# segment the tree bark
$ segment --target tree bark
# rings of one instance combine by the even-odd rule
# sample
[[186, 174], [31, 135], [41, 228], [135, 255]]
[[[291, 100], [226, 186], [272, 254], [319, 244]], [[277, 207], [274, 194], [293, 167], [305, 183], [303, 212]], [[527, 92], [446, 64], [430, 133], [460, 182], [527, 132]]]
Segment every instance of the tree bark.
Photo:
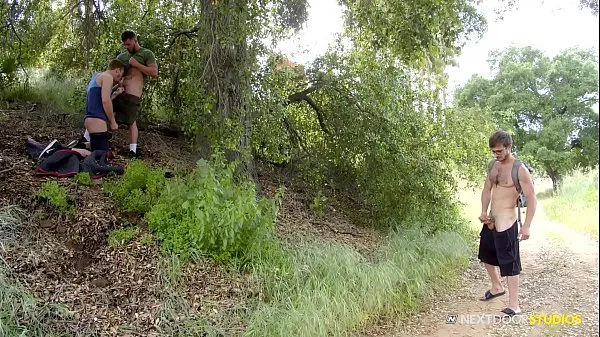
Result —
[[547, 167], [546, 170], [546, 171], [552, 182], [553, 186], [553, 192], [556, 193], [557, 193], [559, 188], [560, 188], [561, 179], [561, 175], [557, 172], [551, 168]]
[[202, 0], [202, 24], [207, 33], [199, 36], [200, 41], [206, 46], [207, 53], [204, 62], [203, 71], [200, 78], [200, 83], [204, 83], [207, 92], [215, 96], [215, 110], [218, 114], [217, 118], [218, 122], [217, 138], [230, 133], [227, 124], [227, 120], [234, 120], [238, 122], [242, 129], [234, 149], [225, 148], [228, 160], [240, 160], [240, 169], [244, 171], [258, 184], [257, 177], [250, 148], [252, 133], [252, 118], [250, 114], [248, 101], [246, 96], [250, 89], [249, 79], [247, 78], [248, 66], [255, 63], [248, 49], [245, 37], [226, 44], [227, 38], [232, 33], [231, 29], [235, 26], [235, 13], [224, 12], [211, 0]]

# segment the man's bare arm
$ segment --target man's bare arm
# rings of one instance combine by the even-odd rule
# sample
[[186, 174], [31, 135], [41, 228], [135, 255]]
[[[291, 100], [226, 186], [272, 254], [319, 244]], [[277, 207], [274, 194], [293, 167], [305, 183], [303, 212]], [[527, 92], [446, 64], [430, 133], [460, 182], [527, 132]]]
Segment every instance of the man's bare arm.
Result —
[[524, 227], [530, 227], [533, 217], [536, 211], [537, 201], [534, 187], [532, 179], [528, 169], [523, 165], [519, 169], [519, 179], [521, 187], [523, 193], [527, 199], [526, 215], [525, 220], [523, 224]]
[[481, 207], [482, 205], [481, 212], [482, 214], [485, 213], [487, 214], [489, 205], [491, 200], [491, 196], [492, 186], [490, 178], [490, 177], [489, 173], [486, 177], [485, 181], [481, 195]]
[[113, 107], [111, 97], [112, 81], [112, 77], [106, 73], [101, 75], [101, 93], [102, 103], [104, 111], [108, 118], [108, 122], [113, 122], [115, 119], [113, 111]]

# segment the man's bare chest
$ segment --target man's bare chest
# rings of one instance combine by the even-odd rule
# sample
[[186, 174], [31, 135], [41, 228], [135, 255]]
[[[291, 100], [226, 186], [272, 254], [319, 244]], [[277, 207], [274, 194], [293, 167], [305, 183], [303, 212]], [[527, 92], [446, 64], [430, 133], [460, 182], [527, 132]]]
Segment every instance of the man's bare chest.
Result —
[[511, 173], [510, 167], [495, 166], [490, 173], [490, 179], [493, 184], [498, 186], [507, 187], [513, 187], [514, 185]]

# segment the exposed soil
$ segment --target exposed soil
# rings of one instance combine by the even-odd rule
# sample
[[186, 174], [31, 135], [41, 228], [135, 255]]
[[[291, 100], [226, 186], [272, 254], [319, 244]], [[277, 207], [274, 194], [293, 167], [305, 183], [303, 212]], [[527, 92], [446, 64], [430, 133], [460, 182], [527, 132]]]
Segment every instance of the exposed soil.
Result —
[[[34, 161], [28, 156], [25, 146], [28, 136], [43, 144], [57, 138], [63, 145], [81, 136], [83, 121], [38, 105], [10, 103], [0, 108], [0, 125], [5, 126], [0, 137], [0, 206], [16, 205], [28, 212], [28, 218], [18, 240], [4, 247], [2, 255], [11, 278], [19, 281], [35, 296], [45, 302], [59, 302], [65, 304], [72, 313], [70, 319], [55, 321], [56, 329], [75, 335], [156, 335], [162, 322], [160, 313], [166, 294], [161, 278], [162, 259], [156, 244], [143, 244], [140, 238], [148, 231], [142, 216], [120, 213], [103, 193], [101, 179], [91, 186], [80, 186], [70, 178], [46, 178], [33, 175]], [[372, 232], [352, 225], [339, 210], [329, 209], [326, 219], [318, 218], [308, 210], [309, 197], [286, 173], [285, 169], [260, 164], [259, 179], [264, 193], [271, 196], [279, 186], [286, 186], [286, 191], [277, 222], [277, 234], [286, 242], [292, 243], [300, 235], [346, 243], [366, 253], [373, 250], [378, 238]], [[224, 319], [222, 314], [244, 306], [254, 294], [245, 275], [230, 272], [209, 260], [200, 260], [183, 266], [183, 290], [179, 295], [190, 303], [191, 313], [208, 317], [213, 321]], [[140, 140], [144, 161], [169, 170], [178, 167], [193, 168], [197, 159], [184, 140], [141, 131]], [[77, 209], [76, 216], [63, 215], [33, 195], [46, 180], [55, 180], [67, 190]], [[110, 248], [106, 242], [110, 231], [125, 224], [135, 224], [141, 233], [129, 243], [120, 248]], [[111, 146], [120, 149], [127, 149], [127, 130], [120, 130], [113, 135]], [[125, 166], [128, 159], [118, 155], [111, 163]]]

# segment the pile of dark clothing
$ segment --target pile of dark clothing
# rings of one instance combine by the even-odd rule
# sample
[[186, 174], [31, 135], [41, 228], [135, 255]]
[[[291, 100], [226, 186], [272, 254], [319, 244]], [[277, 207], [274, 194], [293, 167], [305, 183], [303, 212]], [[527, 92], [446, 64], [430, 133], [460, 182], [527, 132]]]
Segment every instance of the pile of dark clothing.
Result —
[[93, 179], [97, 179], [105, 176], [112, 172], [123, 175], [124, 171], [123, 167], [108, 164], [108, 159], [109, 153], [106, 151], [96, 151], [92, 152], [80, 146], [79, 142], [72, 142], [65, 146], [55, 140], [47, 144], [40, 143], [28, 137], [26, 145], [28, 154], [36, 161], [35, 171], [34, 174], [42, 176], [70, 177], [82, 172], [88, 172]]

